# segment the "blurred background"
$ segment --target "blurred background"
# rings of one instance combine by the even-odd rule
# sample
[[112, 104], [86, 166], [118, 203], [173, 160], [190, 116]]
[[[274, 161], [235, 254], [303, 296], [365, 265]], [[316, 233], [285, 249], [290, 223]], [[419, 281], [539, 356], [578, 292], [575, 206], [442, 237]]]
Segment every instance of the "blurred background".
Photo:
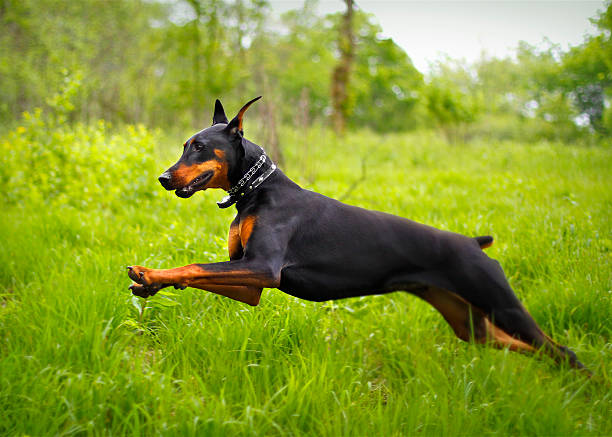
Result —
[[[264, 120], [261, 140], [279, 157], [279, 125], [289, 125], [303, 130], [315, 125], [331, 126], [338, 134], [357, 127], [383, 133], [424, 129], [435, 130], [452, 143], [476, 139], [536, 141], [546, 140], [588, 144], [605, 140], [612, 130], [612, 51], [610, 2], [402, 2], [376, 1], [156, 0], [73, 1], [51, 0], [0, 0], [0, 121], [3, 127], [14, 127], [23, 112], [39, 108], [60, 117], [63, 123], [106, 121], [117, 125], [138, 123], [162, 128], [165, 132], [199, 129], [208, 125], [214, 99], [221, 98], [230, 114], [255, 95], [265, 95], [256, 114]], [[514, 39], [513, 29], [531, 42]], [[539, 37], [545, 32], [564, 41]]]

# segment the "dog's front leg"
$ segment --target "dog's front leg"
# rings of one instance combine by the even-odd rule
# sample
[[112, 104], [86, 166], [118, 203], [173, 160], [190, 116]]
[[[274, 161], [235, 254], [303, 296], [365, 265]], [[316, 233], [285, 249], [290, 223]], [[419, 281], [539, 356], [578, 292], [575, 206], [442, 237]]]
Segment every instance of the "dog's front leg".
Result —
[[150, 269], [139, 266], [128, 267], [128, 274], [133, 281], [143, 288], [136, 286], [131, 287], [132, 291], [139, 295], [140, 291], [152, 295], [162, 288], [171, 285], [182, 287], [189, 286], [206, 290], [252, 305], [258, 305], [262, 288], [267, 287], [277, 287], [280, 283], [280, 266], [276, 269], [273, 262], [261, 262], [242, 259], [233, 261], [208, 264], [194, 264], [173, 269]]

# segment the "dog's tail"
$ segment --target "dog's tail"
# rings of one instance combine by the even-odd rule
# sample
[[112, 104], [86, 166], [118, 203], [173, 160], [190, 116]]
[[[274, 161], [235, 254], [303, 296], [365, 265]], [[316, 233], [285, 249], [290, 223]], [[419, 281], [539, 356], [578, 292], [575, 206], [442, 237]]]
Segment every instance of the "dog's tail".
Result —
[[492, 246], [494, 240], [492, 236], [476, 236], [478, 237], [474, 237], [474, 238], [480, 246], [481, 249], [485, 249], [491, 246]]

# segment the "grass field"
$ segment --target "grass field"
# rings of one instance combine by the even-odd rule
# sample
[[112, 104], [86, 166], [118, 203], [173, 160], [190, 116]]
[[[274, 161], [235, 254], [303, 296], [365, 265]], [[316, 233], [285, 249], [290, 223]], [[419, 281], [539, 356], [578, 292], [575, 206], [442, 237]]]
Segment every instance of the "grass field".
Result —
[[[434, 309], [405, 292], [325, 303], [302, 302], [277, 290], [265, 290], [260, 305], [253, 308], [194, 288], [158, 296], [146, 301], [130, 296], [125, 266], [131, 264], [168, 268], [191, 263], [226, 260], [226, 234], [234, 212], [215, 207], [223, 193], [210, 191], [184, 201], [162, 190], [155, 177], [177, 159], [183, 139], [135, 127], [114, 131], [103, 125], [71, 128], [49, 127], [36, 115], [24, 118], [24, 125], [0, 138], [0, 178], [4, 206], [0, 221], [0, 435], [322, 435], [608, 435], [612, 434], [612, 260], [612, 149], [581, 148], [558, 145], [482, 144], [448, 146], [430, 133], [379, 136], [363, 131], [339, 140], [323, 129], [312, 129], [306, 141], [290, 129], [282, 134], [287, 174], [302, 185], [356, 205], [390, 212], [446, 229], [471, 235], [493, 234], [497, 241], [487, 253], [501, 262], [515, 290], [539, 324], [558, 341], [571, 347], [594, 374], [592, 380], [548, 360], [462, 343]], [[252, 121], [246, 128], [248, 133], [258, 130]]]

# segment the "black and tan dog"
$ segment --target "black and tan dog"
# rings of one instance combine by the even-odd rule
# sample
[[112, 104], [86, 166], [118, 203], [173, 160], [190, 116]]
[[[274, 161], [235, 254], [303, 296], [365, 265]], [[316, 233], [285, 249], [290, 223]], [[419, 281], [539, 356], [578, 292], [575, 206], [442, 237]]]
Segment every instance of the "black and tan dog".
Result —
[[210, 291], [252, 305], [258, 305], [263, 287], [277, 288], [293, 296], [312, 301], [322, 301], [404, 290], [412, 293], [433, 305], [444, 317], [459, 338], [525, 352], [543, 351], [558, 361], [568, 361], [572, 367], [583, 368], [574, 353], [545, 335], [514, 294], [498, 262], [488, 257], [483, 251], [494, 240], [489, 236], [473, 238], [437, 229], [396, 216], [351, 206], [300, 187], [275, 166], [260, 147], [244, 138], [242, 124], [243, 114], [257, 98], [247, 103], [229, 123], [221, 104], [217, 99], [212, 126], [188, 138], [179, 161], [160, 176], [159, 181], [166, 190], [174, 190], [177, 196], [186, 198], [201, 190], [220, 187], [230, 194], [218, 205], [223, 208], [235, 204], [238, 212], [229, 229], [229, 262], [194, 264], [172, 269], [150, 269], [138, 266], [128, 267], [129, 276], [135, 283], [129, 287], [136, 296], [147, 297], [168, 286], [183, 288], [188, 286]]

